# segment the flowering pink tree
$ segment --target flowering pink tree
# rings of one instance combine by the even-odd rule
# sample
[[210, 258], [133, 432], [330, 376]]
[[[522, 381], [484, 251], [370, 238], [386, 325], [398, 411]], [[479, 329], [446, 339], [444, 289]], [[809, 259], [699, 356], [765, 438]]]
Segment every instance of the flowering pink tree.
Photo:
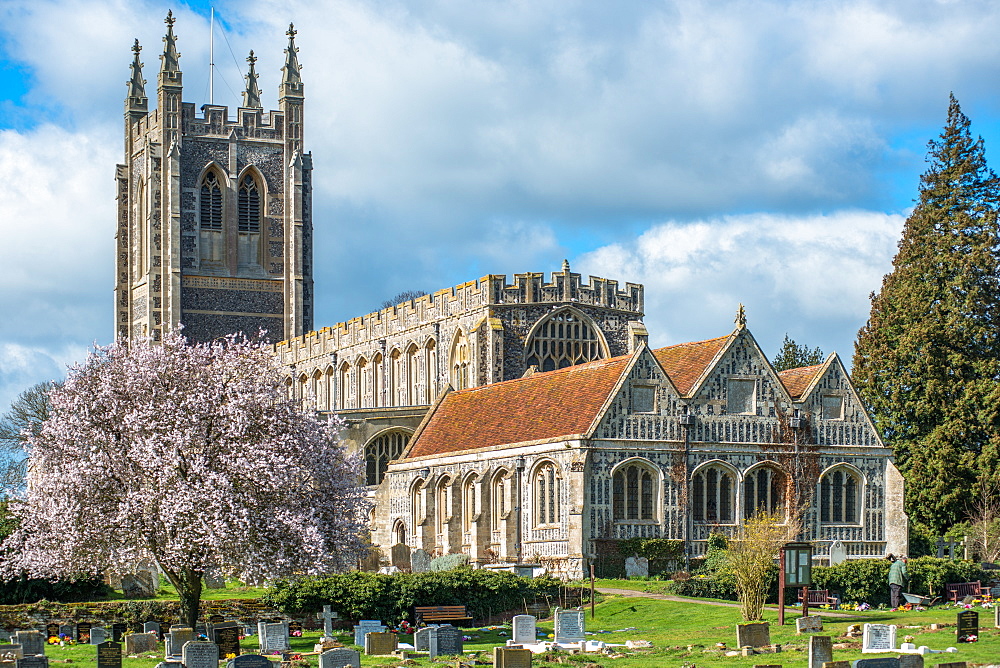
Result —
[[3, 572], [38, 577], [64, 577], [121, 569], [151, 556], [181, 596], [182, 622], [192, 625], [197, 619], [204, 572], [211, 568], [253, 584], [287, 574], [329, 572], [350, 565], [363, 547], [365, 505], [358, 464], [337, 441], [338, 424], [319, 420], [288, 399], [277, 360], [267, 347], [232, 338], [209, 344], [189, 345], [180, 334], [168, 334], [160, 344], [136, 343], [95, 349], [85, 364], [71, 369], [64, 385], [51, 393], [52, 415], [30, 441], [28, 488], [11, 506], [21, 525], [3, 544]]

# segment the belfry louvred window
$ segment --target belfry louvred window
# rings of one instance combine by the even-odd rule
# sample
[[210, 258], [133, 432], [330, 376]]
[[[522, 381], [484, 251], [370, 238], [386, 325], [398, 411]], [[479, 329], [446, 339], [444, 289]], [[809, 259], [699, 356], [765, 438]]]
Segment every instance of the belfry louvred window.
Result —
[[241, 181], [238, 196], [238, 228], [240, 232], [251, 233], [259, 233], [261, 224], [260, 192], [256, 180], [249, 174], [245, 174]]
[[222, 206], [222, 193], [217, 174], [213, 171], [208, 171], [202, 182], [200, 208], [200, 225], [202, 229], [215, 230], [221, 230], [223, 217]]

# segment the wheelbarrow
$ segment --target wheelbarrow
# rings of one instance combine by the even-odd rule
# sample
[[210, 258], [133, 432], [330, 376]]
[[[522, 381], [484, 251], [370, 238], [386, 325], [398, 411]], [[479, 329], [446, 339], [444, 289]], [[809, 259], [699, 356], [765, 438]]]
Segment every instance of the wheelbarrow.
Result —
[[904, 593], [902, 595], [908, 603], [916, 606], [929, 607], [933, 605], [940, 600], [940, 597], [932, 597], [909, 593]]

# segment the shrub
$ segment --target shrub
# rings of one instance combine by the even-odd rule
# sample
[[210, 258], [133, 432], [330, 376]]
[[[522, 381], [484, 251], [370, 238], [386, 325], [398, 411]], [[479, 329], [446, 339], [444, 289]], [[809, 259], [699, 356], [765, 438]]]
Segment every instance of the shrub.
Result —
[[0, 581], [0, 604], [13, 605], [44, 600], [59, 602], [75, 602], [100, 600], [114, 593], [99, 577], [84, 578], [73, 581], [65, 580], [30, 579], [23, 577], [15, 580]]
[[470, 557], [466, 554], [448, 554], [432, 559], [430, 563], [430, 571], [435, 572], [455, 570], [459, 568], [468, 567]]
[[[889, 563], [886, 559], [861, 559], [846, 561], [833, 567], [813, 567], [814, 588], [837, 590], [844, 603], [866, 602], [873, 606], [889, 603], [888, 579]], [[942, 595], [945, 583], [991, 580], [992, 576], [975, 563], [966, 561], [955, 561], [924, 556], [908, 560], [907, 569], [910, 580], [905, 590], [913, 593]]]

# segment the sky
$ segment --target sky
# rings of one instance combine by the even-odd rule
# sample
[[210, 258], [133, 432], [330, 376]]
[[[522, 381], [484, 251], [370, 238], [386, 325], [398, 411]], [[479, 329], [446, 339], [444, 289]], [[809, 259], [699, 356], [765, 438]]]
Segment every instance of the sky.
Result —
[[[925, 166], [926, 145], [945, 123], [949, 92], [956, 95], [995, 168], [1000, 160], [1000, 2], [968, 0], [769, 1], [763, 0], [650, 1], [498, 0], [242, 0], [216, 3], [214, 103], [238, 107], [247, 52], [254, 49], [265, 108], [275, 108], [288, 23], [295, 22], [306, 97], [305, 142], [314, 159], [316, 329], [379, 309], [381, 302], [404, 290], [434, 291], [486, 275], [557, 271], [565, 257], [576, 272], [645, 284], [646, 323], [654, 346], [715, 337], [730, 332], [739, 303], [745, 304], [749, 328], [772, 357], [786, 333], [801, 344], [838, 352], [849, 366], [856, 334], [890, 264]], [[113, 170], [123, 158], [122, 113], [133, 40], [139, 38], [152, 106], [167, 9], [174, 10], [187, 102], [209, 102], [209, 2], [167, 3], [138, 0], [1, 0], [0, 16], [0, 410], [31, 383], [59, 378], [94, 345], [111, 342], [115, 217]]]

